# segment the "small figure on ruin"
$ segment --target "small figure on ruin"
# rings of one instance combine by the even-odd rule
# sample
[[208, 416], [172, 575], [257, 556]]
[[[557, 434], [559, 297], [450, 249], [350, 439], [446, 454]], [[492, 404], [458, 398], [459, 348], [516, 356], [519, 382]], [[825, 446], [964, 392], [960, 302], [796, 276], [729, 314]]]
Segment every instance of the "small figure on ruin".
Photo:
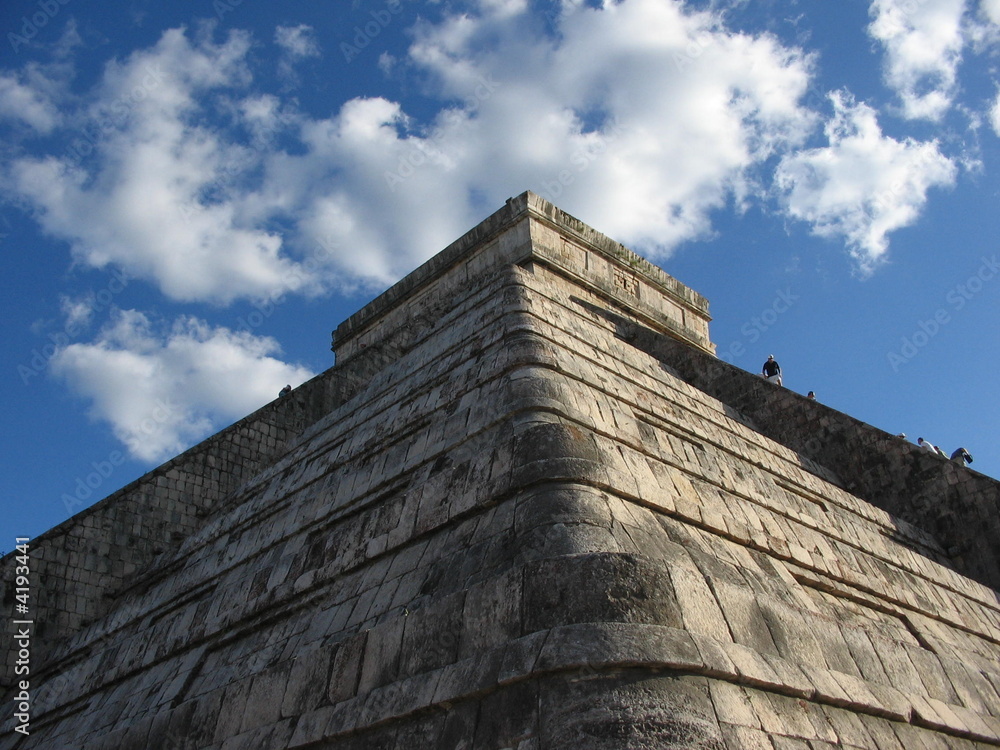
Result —
[[939, 448], [928, 441], [921, 437], [918, 437], [917, 444], [931, 453], [943, 457], [947, 458], [946, 454]]
[[969, 452], [963, 447], [958, 447], [951, 455], [949, 459], [963, 466], [973, 462], [973, 458]]
[[762, 368], [762, 375], [768, 382], [772, 382], [782, 386], [781, 367], [771, 354], [768, 357]]

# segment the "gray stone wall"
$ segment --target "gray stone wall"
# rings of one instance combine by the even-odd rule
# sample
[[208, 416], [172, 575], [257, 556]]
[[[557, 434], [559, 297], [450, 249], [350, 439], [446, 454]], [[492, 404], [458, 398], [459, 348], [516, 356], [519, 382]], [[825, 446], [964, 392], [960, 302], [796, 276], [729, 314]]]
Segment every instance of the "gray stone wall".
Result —
[[964, 466], [931, 454], [919, 446], [782, 387], [775, 387], [754, 375], [664, 337], [645, 326], [608, 312], [607, 317], [616, 324], [619, 336], [660, 359], [686, 381], [745, 415], [762, 434], [795, 450], [802, 456], [835, 471], [843, 488], [886, 511], [927, 531], [945, 547], [950, 566], [994, 589], [1000, 589], [1000, 482]]
[[[328, 372], [303, 385], [279, 403], [275, 401], [174, 458], [30, 542], [32, 581], [32, 613], [37, 624], [32, 645], [33, 658], [42, 659], [50, 645], [103, 614], [124, 583], [162, 556], [172, 552], [199, 527], [222, 499], [284, 450], [285, 444], [344, 397], [336, 375]], [[6, 611], [13, 611], [13, 592], [14, 552], [0, 560], [0, 600]], [[10, 624], [0, 639], [0, 650], [5, 656], [3, 687], [12, 685], [14, 652], [10, 645], [13, 628]]]

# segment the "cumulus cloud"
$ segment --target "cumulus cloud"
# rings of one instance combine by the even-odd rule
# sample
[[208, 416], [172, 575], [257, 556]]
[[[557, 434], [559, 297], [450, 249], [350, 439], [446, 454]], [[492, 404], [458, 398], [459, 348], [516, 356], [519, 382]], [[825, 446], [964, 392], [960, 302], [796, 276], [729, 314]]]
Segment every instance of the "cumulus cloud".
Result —
[[235, 143], [198, 120], [202, 106], [197, 99], [219, 89], [239, 88], [249, 77], [244, 60], [250, 40], [236, 33], [218, 45], [203, 37], [193, 44], [180, 29], [167, 32], [153, 49], [136, 53], [125, 62], [108, 65], [100, 90], [81, 119], [84, 125], [71, 134], [69, 150], [61, 155], [19, 158], [7, 170], [15, 191], [37, 209], [39, 223], [49, 234], [69, 241], [77, 260], [92, 267], [119, 266], [134, 277], [155, 282], [166, 295], [176, 300], [226, 303], [240, 296], [261, 298], [307, 287], [310, 282], [297, 263], [282, 252], [281, 238], [248, 212], [246, 180], [259, 163], [257, 151]]
[[988, 20], [994, 24], [1000, 24], [1000, 0], [981, 0], [980, 6], [981, 12]]
[[302, 24], [292, 27], [278, 26], [275, 33], [275, 42], [291, 57], [297, 59], [320, 56], [319, 46], [316, 40], [314, 29], [306, 24]]
[[990, 123], [995, 133], [1000, 137], [1000, 93], [998, 93], [988, 113]]
[[929, 189], [953, 184], [957, 171], [953, 162], [941, 153], [936, 142], [899, 141], [884, 135], [879, 127], [875, 111], [863, 103], [856, 103], [843, 92], [831, 94], [835, 113], [824, 129], [829, 146], [784, 155], [777, 170], [776, 185], [781, 192], [789, 215], [812, 225], [812, 231], [819, 236], [844, 239], [863, 272], [870, 272], [888, 249], [888, 234], [915, 221], [925, 203]]
[[58, 109], [44, 91], [35, 86], [27, 85], [18, 80], [14, 75], [0, 73], [0, 118], [21, 121], [44, 135], [50, 132], [58, 125], [60, 118]]
[[136, 459], [152, 462], [165, 460], [205, 437], [220, 424], [239, 419], [273, 399], [284, 384], [298, 385], [313, 375], [308, 369], [278, 360], [279, 346], [274, 340], [223, 328], [214, 328], [192, 317], [182, 317], [165, 330], [153, 324], [145, 314], [132, 310], [117, 310], [94, 342], [72, 344], [59, 351], [51, 361], [52, 372], [92, 403], [91, 416], [110, 424], [114, 434]]
[[278, 73], [287, 84], [298, 85], [298, 77], [295, 70], [295, 64], [305, 59], [321, 55], [320, 48], [313, 28], [305, 24], [290, 27], [278, 26], [275, 33], [275, 42], [282, 50], [282, 56], [278, 64]]
[[92, 321], [97, 304], [96, 294], [91, 293], [73, 298], [65, 295], [60, 296], [60, 308], [65, 320], [65, 329], [70, 330], [78, 330], [89, 325]]
[[[681, 242], [712, 235], [711, 212], [754, 190], [754, 171], [770, 157], [802, 142], [814, 122], [798, 101], [809, 83], [811, 60], [799, 50], [781, 46], [773, 37], [730, 32], [717, 14], [691, 12], [676, 0], [625, 0], [595, 8], [579, 2], [564, 4], [556, 38], [523, 0], [480, 0], [478, 13], [447, 15], [438, 23], [418, 23], [410, 51], [395, 64], [424, 78], [438, 114], [417, 121], [397, 102], [378, 97], [348, 100], [328, 119], [307, 118], [274, 94], [250, 93], [249, 37], [236, 32], [218, 44], [207, 35], [169, 30], [154, 47], [109, 67], [88, 115], [96, 137], [72, 139], [74, 154], [20, 159], [7, 170], [15, 190], [32, 203], [45, 230], [70, 242], [77, 260], [91, 266], [118, 265], [177, 300], [215, 302], [359, 284], [374, 288], [390, 283], [441, 248], [511, 195], [531, 188], [638, 249], [663, 256]], [[301, 57], [316, 52], [309, 27], [280, 27], [275, 37], [285, 50]], [[297, 147], [286, 151], [275, 144], [297, 140]]]
[[527, 10], [528, 6], [527, 0], [478, 0], [478, 7], [485, 13], [505, 17], [516, 15], [522, 13]]
[[773, 38], [728, 32], [716, 14], [688, 12], [681, 3], [655, 0], [628, 0], [595, 8], [579, 4], [565, 4], [557, 38], [546, 37], [524, 16], [452, 17], [437, 25], [420, 28], [411, 51], [411, 63], [430, 73], [440, 97], [465, 103], [439, 120], [424, 138], [412, 139], [408, 161], [421, 164], [412, 180], [457, 179], [499, 198], [529, 187], [613, 236], [650, 254], [663, 256], [682, 242], [711, 235], [710, 212], [748, 189], [751, 171], [774, 153], [799, 143], [813, 122], [798, 102], [808, 86], [811, 62], [801, 51], [780, 46]]
[[903, 114], [908, 118], [938, 121], [951, 106], [956, 86], [956, 74], [966, 39], [963, 30], [963, 19], [966, 8], [966, 0], [872, 0], [870, 11], [872, 21], [869, 27], [869, 34], [883, 45], [886, 57], [884, 72], [886, 82], [900, 97]]

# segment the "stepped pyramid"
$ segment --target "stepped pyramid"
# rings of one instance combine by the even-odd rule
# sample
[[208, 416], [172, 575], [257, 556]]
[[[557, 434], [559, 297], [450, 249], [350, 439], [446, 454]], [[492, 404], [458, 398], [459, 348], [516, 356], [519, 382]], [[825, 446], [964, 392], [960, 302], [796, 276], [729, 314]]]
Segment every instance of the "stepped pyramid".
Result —
[[[984, 748], [1000, 746], [1000, 484], [715, 358], [706, 300], [639, 257], [531, 193], [525, 192], [339, 326], [334, 334], [337, 366], [30, 542], [34, 590], [27, 700], [19, 683], [17, 630], [9, 629], [0, 749], [311, 750], [707, 748], [733, 750]], [[6, 557], [4, 607], [13, 612], [13, 556]]]

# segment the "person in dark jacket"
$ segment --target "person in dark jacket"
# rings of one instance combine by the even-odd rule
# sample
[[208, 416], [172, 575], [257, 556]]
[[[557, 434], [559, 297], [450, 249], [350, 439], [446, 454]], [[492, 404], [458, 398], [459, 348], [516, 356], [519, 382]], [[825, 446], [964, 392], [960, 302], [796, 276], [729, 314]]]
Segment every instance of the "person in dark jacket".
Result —
[[782, 386], [781, 368], [777, 361], [775, 360], [773, 355], [769, 355], [767, 360], [764, 364], [762, 370], [762, 375], [768, 382], [772, 382]]

